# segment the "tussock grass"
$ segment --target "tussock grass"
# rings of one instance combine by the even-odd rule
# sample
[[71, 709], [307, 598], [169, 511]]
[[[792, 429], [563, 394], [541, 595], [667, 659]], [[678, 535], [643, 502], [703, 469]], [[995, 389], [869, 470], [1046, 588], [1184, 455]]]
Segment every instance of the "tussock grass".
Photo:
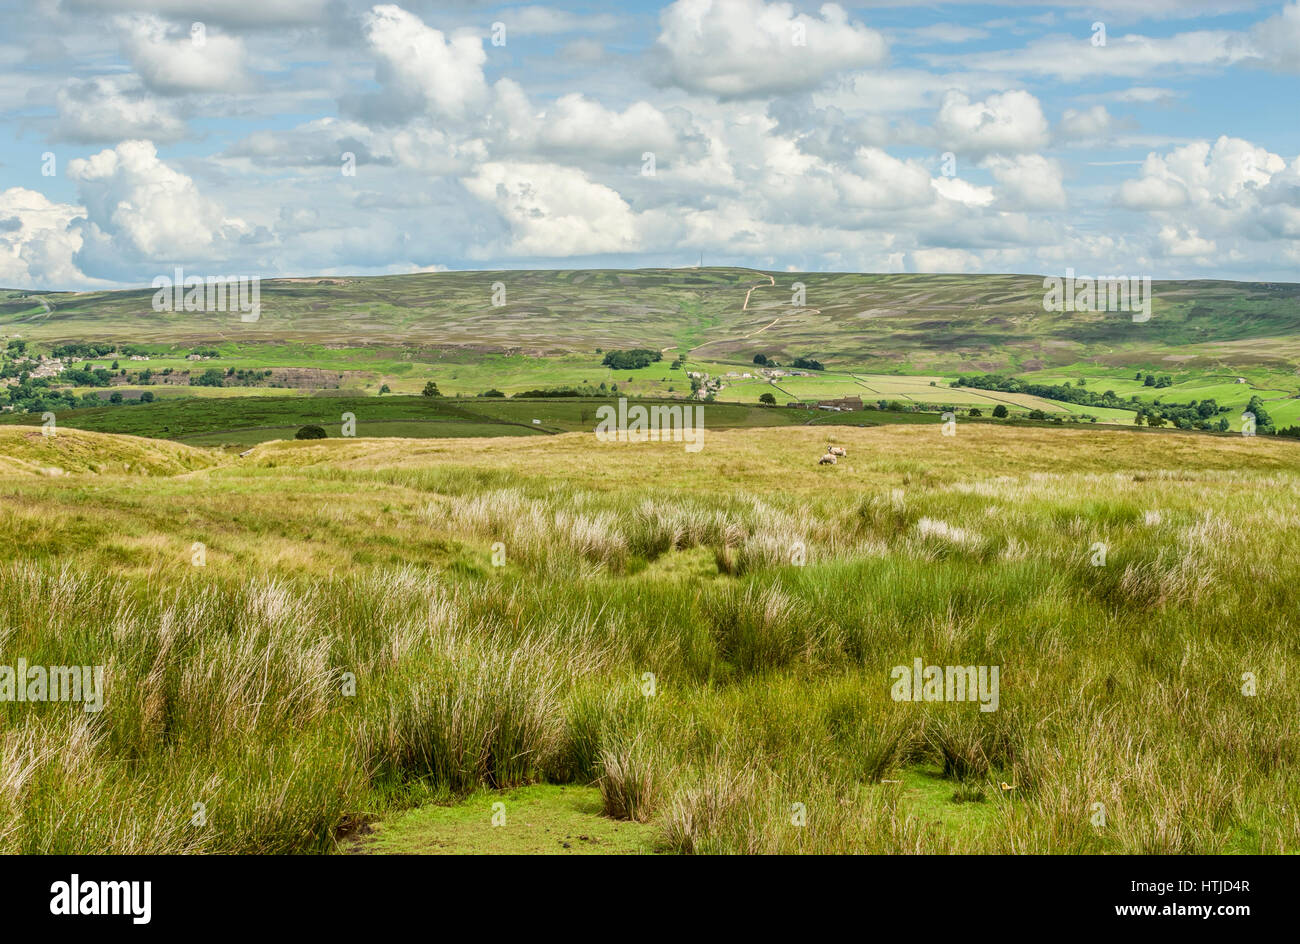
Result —
[[637, 738], [602, 750], [600, 758], [600, 776], [598, 782], [605, 814], [613, 818], [641, 822], [649, 821], [656, 799], [656, 769], [648, 750]]

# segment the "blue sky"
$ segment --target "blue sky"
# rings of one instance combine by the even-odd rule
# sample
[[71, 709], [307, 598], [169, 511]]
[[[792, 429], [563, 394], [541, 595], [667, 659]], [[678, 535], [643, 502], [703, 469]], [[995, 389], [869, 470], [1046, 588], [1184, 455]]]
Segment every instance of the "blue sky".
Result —
[[337, 0], [161, 0], [0, 0], [0, 286], [63, 289], [143, 285], [176, 267], [207, 275], [372, 274], [465, 268], [678, 266], [704, 262], [799, 270], [1075, 273], [1296, 281], [1300, 265], [1300, 3], [1205, 0], [1036, 4], [940, 3], [804, 4], [738, 0], [684, 0], [663, 4], [379, 4]]

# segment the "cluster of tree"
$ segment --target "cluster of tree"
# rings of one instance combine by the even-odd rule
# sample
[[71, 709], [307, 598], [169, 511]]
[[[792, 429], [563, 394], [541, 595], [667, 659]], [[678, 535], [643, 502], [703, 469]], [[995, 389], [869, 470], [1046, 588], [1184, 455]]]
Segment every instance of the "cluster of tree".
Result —
[[[131, 344], [121, 345], [110, 342], [71, 342], [53, 347], [51, 356], [60, 359], [81, 359], [105, 357], [111, 354], [119, 354], [123, 356], [141, 356], [151, 354], [150, 349], [144, 346]], [[216, 351], [212, 350], [210, 356], [216, 356]], [[204, 349], [204, 353], [212, 349]]]
[[580, 387], [567, 386], [544, 389], [536, 389], [514, 393], [511, 398], [556, 398], [579, 397], [594, 397], [599, 395], [599, 391], [588, 385]]
[[24, 413], [39, 413], [73, 408], [81, 404], [79, 400], [71, 391], [57, 391], [50, 388], [48, 377], [35, 380], [24, 378], [15, 386], [0, 389], [0, 405], [12, 407], [15, 412]]
[[[248, 385], [272, 377], [273, 371], [269, 369], [260, 370], [252, 369], [240, 369], [228, 368], [225, 375], [243, 383], [238, 385]], [[150, 373], [147, 369], [141, 376], [145, 373]]]
[[[895, 412], [921, 412], [927, 409], [935, 409], [935, 404], [907, 403], [895, 400], [881, 400], [876, 401], [875, 408], [882, 411]], [[999, 419], [1008, 417], [1008, 408], [1003, 404], [996, 404], [992, 412], [992, 416]], [[969, 416], [978, 417], [983, 415], [981, 409], [972, 407], [967, 411]], [[956, 412], [955, 407], [951, 405], [943, 405], [940, 409], [947, 411]], [[868, 404], [866, 408], [872, 408]]]
[[658, 350], [640, 349], [633, 349], [629, 350], [615, 350], [604, 353], [602, 364], [616, 370], [630, 370], [641, 369], [661, 360], [662, 354]]
[[192, 374], [189, 378], [189, 385], [193, 386], [224, 387], [225, 373], [219, 368], [207, 368], [202, 374], [196, 376]]
[[192, 355], [211, 358], [216, 358], [220, 357], [219, 351], [214, 348], [196, 348], [189, 353]]
[[79, 397], [68, 389], [54, 389], [50, 387], [48, 377], [37, 380], [27, 380], [15, 386], [0, 391], [0, 406], [9, 406], [15, 413], [38, 414], [70, 409], [111, 405], [154, 402], [155, 396], [151, 391], [144, 391], [138, 399], [128, 399], [119, 391], [114, 391], [106, 401], [95, 393], [87, 392]]
[[1257, 433], [1274, 433], [1276, 430], [1272, 419], [1265, 408], [1260, 396], [1256, 395], [1251, 397], [1244, 411], [1254, 415]]
[[960, 376], [954, 386], [1024, 394], [1087, 406], [1122, 409], [1133, 409], [1137, 399], [1135, 395], [1127, 400], [1120, 397], [1111, 389], [1099, 394], [1082, 387], [1068, 384], [1058, 385], [1040, 384], [1023, 381], [1018, 378], [995, 374]]
[[88, 364], [86, 368], [70, 368], [63, 371], [58, 378], [60, 383], [75, 386], [102, 387], [109, 386], [113, 375], [109, 370], [102, 368], [89, 369]]
[[[1156, 403], [1150, 406], [1138, 406], [1134, 424], [1159, 427], [1168, 424], [1180, 429], [1194, 429], [1227, 431], [1230, 426], [1228, 418], [1219, 414], [1231, 413], [1231, 407], [1219, 406], [1213, 398], [1183, 404]], [[1261, 431], [1270, 432], [1272, 428], [1265, 430], [1261, 428], [1266, 424], [1260, 421]]]
[[[560, 398], [599, 397], [609, 392], [618, 393], [618, 384], [607, 385], [603, 381], [597, 388], [585, 383], [579, 386], [566, 386], [520, 391], [509, 396], [513, 398]], [[424, 397], [444, 397], [435, 381], [428, 381], [421, 392]], [[493, 387], [476, 395], [481, 398], [504, 398], [508, 395]], [[390, 392], [385, 384], [380, 393]]]
[[[244, 369], [211, 367], [198, 374], [190, 373], [188, 384], [194, 386], [223, 387], [228, 386], [249, 386], [274, 375], [271, 369]], [[136, 374], [137, 383], [148, 385], [153, 383], [154, 372], [148, 367]], [[60, 375], [61, 379], [80, 376], [79, 371], [67, 370]], [[163, 377], [173, 374], [172, 368], [166, 368], [159, 372]], [[97, 375], [108, 373], [100, 368], [92, 372]], [[71, 381], [81, 385], [88, 385], [79, 380]], [[122, 371], [121, 375], [126, 377], [126, 371]]]
[[[1219, 430], [1224, 432], [1231, 427], [1226, 414], [1233, 412], [1231, 407], [1219, 405], [1213, 398], [1182, 403], [1163, 403], [1158, 399], [1152, 404], [1142, 403], [1136, 395], [1123, 399], [1110, 390], [1100, 394], [1085, 389], [1081, 386], [1035, 384], [1000, 375], [959, 376], [956, 386], [1025, 394], [1082, 405], [1131, 410], [1135, 412], [1134, 423], [1158, 427], [1168, 425], [1181, 429]], [[1258, 396], [1252, 398], [1246, 410], [1255, 414], [1257, 433], [1270, 433], [1274, 431], [1272, 422]], [[1170, 386], [1173, 378], [1146, 374], [1144, 385], [1160, 388]], [[1029, 418], [1036, 418], [1031, 411]]]
[[[822, 363], [810, 357], [799, 356], [795, 358], [791, 364], [792, 368], [822, 371], [824, 367]], [[753, 356], [753, 363], [757, 365], [775, 368], [781, 366], [779, 361], [760, 353]]]
[[1145, 387], [1163, 388], [1172, 386], [1173, 382], [1173, 378], [1169, 375], [1161, 375], [1157, 376], [1149, 373], [1144, 375], [1139, 371], [1135, 375], [1135, 380], [1141, 379]]
[[113, 343], [100, 343], [72, 342], [64, 345], [55, 346], [52, 351], [52, 356], [61, 359], [81, 359], [102, 357], [117, 352], [117, 345]]

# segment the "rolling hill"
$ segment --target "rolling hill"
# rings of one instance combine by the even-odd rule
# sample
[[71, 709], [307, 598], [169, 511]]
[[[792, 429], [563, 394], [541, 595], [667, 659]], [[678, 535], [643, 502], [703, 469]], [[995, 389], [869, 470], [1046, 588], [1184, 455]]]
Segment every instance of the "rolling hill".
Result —
[[[237, 312], [154, 311], [152, 290], [70, 293], [0, 290], [0, 334], [41, 354], [70, 343], [99, 343], [148, 353], [148, 362], [121, 359], [110, 386], [71, 388], [76, 397], [203, 397], [206, 402], [150, 410], [152, 419], [82, 416], [95, 429], [156, 434], [211, 432], [301, 424], [316, 406], [241, 405], [246, 417], [232, 426], [229, 409], [206, 404], [208, 398], [326, 394], [356, 399], [380, 393], [415, 394], [431, 379], [452, 397], [588, 386], [610, 394], [681, 399], [700, 383], [689, 375], [713, 377], [716, 400], [750, 405], [769, 392], [779, 404], [846, 396], [913, 409], [1033, 410], [1112, 423], [1131, 423], [1133, 411], [954, 386], [961, 374], [1006, 373], [1036, 384], [1074, 384], [1135, 398], [1134, 409], [1214, 397], [1217, 405], [1239, 411], [1260, 395], [1278, 426], [1300, 422], [1300, 283], [1153, 282], [1151, 320], [1137, 323], [1126, 312], [1055, 312], [1045, 310], [1041, 276], [895, 275], [760, 272], [733, 268], [693, 269], [492, 271], [267, 280], [261, 284], [261, 317], [245, 323]], [[662, 360], [627, 371], [602, 364], [602, 352], [634, 348], [658, 350]], [[786, 365], [803, 356], [825, 368], [764, 377], [754, 365], [758, 355]], [[448, 430], [394, 424], [386, 435], [448, 435]], [[472, 429], [460, 415], [456, 435], [493, 435], [492, 424]], [[1141, 382], [1146, 371], [1170, 376], [1158, 391]], [[199, 365], [186, 358], [196, 350], [212, 351], [216, 358]], [[394, 423], [431, 420], [425, 413], [385, 417]], [[76, 359], [106, 370], [118, 356]], [[203, 372], [215, 373], [221, 385], [193, 386]], [[196, 418], [193, 422], [161, 420], [180, 409]], [[257, 415], [278, 409], [282, 417], [263, 422]], [[255, 442], [266, 430], [235, 439]], [[386, 415], [397, 407], [370, 408]]]
[[[551, 356], [608, 348], [650, 346], [689, 354], [693, 359], [748, 360], [757, 352], [788, 358], [806, 354], [835, 367], [904, 373], [1035, 369], [1087, 360], [1113, 366], [1152, 362], [1172, 353], [1189, 366], [1216, 364], [1289, 368], [1300, 356], [1300, 283], [1153, 282], [1153, 317], [1137, 325], [1125, 313], [1045, 312], [1042, 277], [1022, 275], [775, 273], [719, 269], [483, 271], [354, 278], [278, 279], [261, 283], [261, 319], [249, 324], [226, 312], [154, 312], [151, 290], [55, 294], [0, 289], [0, 331], [42, 342], [93, 340], [186, 346], [203, 343], [310, 344], [349, 349], [383, 347]], [[504, 285], [504, 305], [493, 305], [493, 284]], [[805, 285], [803, 304], [793, 304], [794, 283]]]

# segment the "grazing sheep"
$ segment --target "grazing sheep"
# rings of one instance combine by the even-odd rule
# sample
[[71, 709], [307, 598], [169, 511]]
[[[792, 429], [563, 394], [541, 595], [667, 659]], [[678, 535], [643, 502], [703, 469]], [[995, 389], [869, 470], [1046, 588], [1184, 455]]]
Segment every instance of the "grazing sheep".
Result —
[[838, 460], [834, 455], [827, 453], [818, 459], [818, 464], [836, 464]]
[[828, 454], [837, 457], [847, 457], [847, 452], [845, 448], [837, 446], [832, 446], [828, 448]]

